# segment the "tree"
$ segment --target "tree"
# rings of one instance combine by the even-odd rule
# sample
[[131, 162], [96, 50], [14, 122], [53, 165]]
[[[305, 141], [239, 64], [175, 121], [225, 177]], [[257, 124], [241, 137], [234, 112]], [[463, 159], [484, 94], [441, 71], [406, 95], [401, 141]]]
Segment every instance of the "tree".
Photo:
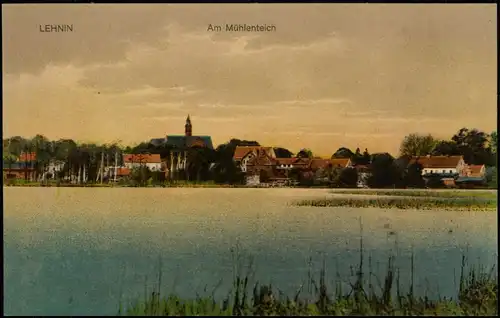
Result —
[[493, 131], [490, 135], [489, 144], [489, 148], [492, 155], [496, 157], [497, 155], [497, 131]]
[[273, 149], [275, 154], [277, 158], [291, 158], [293, 157], [293, 153], [287, 149], [285, 148], [277, 147]]
[[410, 164], [407, 169], [406, 173], [404, 176], [404, 182], [405, 186], [415, 188], [422, 188], [425, 186], [425, 182], [422, 176], [422, 172], [423, 168], [421, 164], [417, 161], [417, 162]]
[[365, 149], [363, 153], [362, 161], [357, 164], [368, 165], [371, 163], [371, 156], [366, 148]]
[[348, 158], [353, 158], [354, 154], [351, 150], [345, 147], [341, 147], [333, 154], [331, 158], [333, 159]]
[[301, 186], [312, 186], [314, 182], [314, 173], [311, 171], [299, 171], [298, 174], [298, 181]]
[[489, 188], [492, 188], [497, 189], [498, 187], [497, 180], [498, 174], [497, 170], [497, 166], [493, 167], [489, 167], [491, 168], [487, 170], [487, 176], [486, 180]]
[[430, 154], [436, 145], [436, 141], [432, 135], [422, 135], [415, 133], [405, 136], [401, 143], [400, 148], [400, 156], [424, 156]]
[[4, 149], [3, 156], [3, 161], [4, 167], [6, 166], [10, 169], [12, 168], [12, 164], [16, 162], [17, 161], [17, 157], [12, 154], [8, 153], [9, 152]]
[[306, 148], [302, 148], [297, 154], [296, 157], [299, 158], [306, 158], [311, 159], [313, 156], [313, 154], [311, 150]]
[[493, 165], [495, 160], [488, 145], [488, 140], [489, 136], [485, 133], [476, 129], [461, 128], [459, 132], [452, 137], [452, 139], [456, 144], [460, 153], [464, 157], [464, 161], [469, 164], [478, 164]]
[[143, 165], [142, 166], [136, 167], [132, 169], [131, 174], [131, 179], [137, 184], [141, 186], [145, 186], [150, 178], [151, 178], [151, 172], [147, 166]]
[[357, 148], [356, 148], [355, 152], [351, 158], [353, 164], [356, 165], [363, 161], [363, 155], [362, 155], [359, 147]]
[[341, 170], [341, 171], [339, 179], [341, 188], [342, 187], [351, 188], [353, 188], [357, 186], [358, 176], [357, 170], [354, 168], [345, 168]]
[[399, 177], [397, 168], [395, 164], [394, 159], [390, 154], [386, 153], [378, 153], [372, 155], [371, 171], [371, 175], [368, 180], [369, 186], [373, 188], [381, 188], [394, 187], [398, 182]]
[[437, 142], [434, 148], [431, 153], [432, 156], [454, 156], [461, 155], [460, 151], [457, 144], [453, 141], [449, 141], [443, 140], [438, 142]]
[[328, 168], [318, 168], [314, 174], [314, 183], [319, 185], [324, 184], [325, 184], [325, 181], [329, 183], [330, 181], [329, 177], [329, 173]]
[[188, 150], [188, 157], [187, 161], [186, 174], [189, 180], [191, 175], [195, 175], [197, 181], [201, 181], [203, 179], [207, 179], [209, 168], [211, 163], [215, 161], [214, 151], [205, 147], [193, 147]]
[[14, 156], [19, 157], [24, 150], [28, 146], [29, 142], [28, 140], [23, 138], [24, 137], [17, 136], [9, 138], [7, 143], [8, 145], [8, 149], [9, 153], [13, 154]]
[[212, 171], [215, 182], [220, 183], [241, 184], [244, 180], [244, 174], [241, 170], [235, 163], [233, 159], [234, 153], [237, 146], [259, 146], [259, 143], [256, 141], [251, 141], [235, 139], [231, 139], [230, 141], [224, 144], [219, 145], [216, 149], [214, 153], [214, 163]]
[[342, 168], [335, 166], [337, 167], [329, 167], [328, 171], [329, 175], [330, 186], [336, 188], [341, 186], [341, 180]]
[[35, 167], [36, 169], [37, 175], [41, 174], [43, 179], [45, 176], [46, 169], [49, 163], [52, 156], [51, 149], [51, 143], [47, 138], [39, 134], [32, 138], [31, 143], [33, 146], [36, 157], [35, 161], [36, 161]]

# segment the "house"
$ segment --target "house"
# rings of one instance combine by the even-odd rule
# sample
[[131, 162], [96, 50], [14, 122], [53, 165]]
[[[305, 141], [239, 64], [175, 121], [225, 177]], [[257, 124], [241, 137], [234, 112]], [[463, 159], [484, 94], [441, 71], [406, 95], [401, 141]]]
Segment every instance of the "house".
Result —
[[125, 168], [131, 169], [136, 168], [143, 166], [147, 167], [152, 171], [161, 171], [162, 166], [162, 162], [159, 154], [123, 154], [123, 161]]
[[10, 179], [22, 179], [35, 180], [36, 176], [36, 153], [34, 152], [26, 153], [22, 152], [15, 162], [7, 163], [3, 161], [3, 174], [5, 178]]
[[250, 160], [256, 157], [263, 152], [265, 153], [267, 157], [272, 158], [277, 158], [272, 147], [252, 146], [237, 146], [233, 155], [233, 159], [235, 163], [239, 166], [242, 172], [247, 172], [247, 166]]
[[[273, 175], [271, 178], [272, 182], [278, 185], [286, 185], [294, 183], [293, 181], [298, 181], [296, 180], [291, 180], [294, 179], [292, 172], [302, 172], [307, 170], [310, 165], [310, 160], [307, 158], [299, 158], [295, 157], [293, 158], [276, 158], [274, 163], [275, 165], [273, 169]], [[295, 178], [297, 175], [295, 173]]]
[[460, 187], [469, 187], [484, 186], [486, 183], [486, 169], [485, 165], [467, 165], [466, 176], [461, 176], [455, 180], [456, 185]]
[[462, 156], [429, 156], [418, 157], [411, 157], [409, 164], [418, 163], [422, 165], [422, 175], [425, 176], [435, 175], [452, 176], [466, 176], [468, 168], [467, 167]]
[[116, 173], [116, 178], [117, 180], [130, 176], [131, 172], [131, 169], [124, 167], [116, 167], [116, 172], [115, 169], [110, 169], [111, 171], [110, 177], [112, 181], [113, 180], [115, 176], [114, 174]]
[[36, 157], [37, 159], [36, 152], [32, 152], [28, 153], [22, 152], [24, 153], [21, 153], [18, 159], [18, 162], [36, 162]]
[[313, 175], [314, 182], [319, 183], [328, 183], [330, 180], [328, 172], [327, 174], [328, 169], [336, 168], [339, 169], [343, 169], [347, 168], [352, 167], [352, 161], [348, 158], [323, 159], [321, 158], [311, 158], [313, 159], [308, 159], [309, 163], [304, 172], [307, 172]]
[[331, 167], [332, 168], [343, 168], [341, 169], [352, 167], [352, 163], [351, 159], [347, 158], [321, 159], [323, 158], [312, 158], [314, 159], [309, 159], [309, 169], [310, 169], [314, 172], [318, 170], [319, 169], [323, 169]]
[[297, 177], [297, 173], [301, 175], [305, 173], [311, 175], [323, 169], [334, 167], [345, 168], [352, 167], [352, 163], [350, 159], [329, 159], [315, 158], [311, 159], [307, 158], [276, 158], [272, 147], [250, 146], [245, 147], [237, 147], [233, 158], [240, 167], [242, 171], [246, 173], [246, 180], [248, 185], [255, 185], [264, 182], [270, 182], [271, 184], [282, 185], [291, 184], [294, 178], [292, 173]]
[[274, 171], [277, 163], [276, 158], [273, 157], [274, 151], [266, 149], [270, 147], [259, 147], [249, 151], [248, 153], [240, 157], [235, 158], [241, 158], [240, 165], [242, 169], [246, 174], [246, 180], [247, 184], [256, 183], [257, 181], [257, 175], [258, 177], [259, 183], [263, 182], [267, 182], [275, 176]]
[[31, 162], [19, 162], [9, 163], [3, 162], [3, 174], [5, 179], [23, 179], [34, 180], [36, 176], [36, 170], [34, 164]]
[[276, 169], [279, 170], [285, 171], [289, 171], [293, 169], [297, 169], [302, 170], [307, 168], [310, 164], [310, 160], [306, 158], [276, 158], [275, 162], [276, 164]]
[[484, 178], [486, 174], [486, 169], [485, 165], [468, 165], [468, 169], [467, 174], [468, 177], [480, 178]]

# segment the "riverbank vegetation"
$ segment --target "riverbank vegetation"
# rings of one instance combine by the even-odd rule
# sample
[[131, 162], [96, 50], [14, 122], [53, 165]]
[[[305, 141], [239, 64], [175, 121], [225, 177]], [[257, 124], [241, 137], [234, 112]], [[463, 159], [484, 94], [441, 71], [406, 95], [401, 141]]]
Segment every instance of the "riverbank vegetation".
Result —
[[[395, 266], [394, 257], [389, 258], [385, 276], [381, 279], [373, 273], [371, 257], [368, 261], [368, 274], [363, 263], [363, 253], [361, 252], [360, 263], [347, 280], [341, 278], [337, 271], [334, 280], [327, 279], [325, 263], [317, 280], [309, 271], [307, 296], [304, 295], [304, 284], [300, 286], [294, 295], [286, 295], [277, 287], [270, 285], [261, 285], [257, 282], [250, 287], [251, 276], [248, 272], [244, 277], [239, 270], [235, 275], [232, 288], [224, 299], [216, 300], [213, 294], [206, 296], [197, 295], [191, 299], [183, 299], [175, 295], [162, 296], [159, 288], [143, 298], [122, 308], [121, 303], [118, 315], [137, 316], [194, 316], [198, 315], [247, 316], [305, 316], [328, 315], [346, 316], [375, 315], [390, 316], [394, 315], [417, 316], [423, 315], [446, 316], [498, 316], [497, 300], [498, 296], [498, 281], [496, 267], [488, 269], [481, 266], [468, 266], [465, 256], [463, 256], [456, 296], [447, 298], [439, 296], [435, 299], [431, 299], [425, 295], [417, 295], [414, 288], [414, 255], [411, 256], [410, 282], [406, 284], [401, 281], [400, 269]], [[404, 291], [402, 285], [410, 286]], [[161, 286], [161, 272], [158, 285]]]
[[332, 191], [333, 194], [350, 194], [365, 195], [388, 196], [398, 196], [421, 197], [448, 198], [458, 198], [471, 197], [480, 198], [497, 199], [497, 192], [489, 191], [474, 190], [464, 191], [446, 190], [442, 191], [424, 190], [376, 190], [378, 189], [368, 190], [363, 189], [355, 190], [344, 189]]
[[365, 198], [350, 199], [344, 198], [330, 198], [306, 200], [295, 202], [294, 205], [299, 206], [326, 207], [342, 207], [365, 208], [377, 208], [390, 209], [388, 208], [403, 209], [432, 210], [453, 210], [476, 211], [493, 211], [497, 209], [497, 200], [476, 198], [436, 198], [428, 197], [386, 198], [380, 197], [375, 199]]

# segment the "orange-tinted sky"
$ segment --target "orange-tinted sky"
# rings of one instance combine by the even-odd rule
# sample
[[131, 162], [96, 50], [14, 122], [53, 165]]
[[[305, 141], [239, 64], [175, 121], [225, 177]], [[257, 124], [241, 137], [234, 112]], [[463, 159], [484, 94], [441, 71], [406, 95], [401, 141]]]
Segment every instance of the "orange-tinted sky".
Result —
[[[29, 137], [39, 133], [52, 139], [69, 138], [84, 141], [107, 142], [119, 139], [125, 144], [183, 132], [185, 116], [190, 113], [193, 123], [193, 134], [211, 135], [215, 144], [223, 143], [234, 137], [256, 140], [265, 145], [282, 146], [294, 151], [306, 146], [319, 155], [330, 155], [341, 146], [397, 154], [400, 142], [405, 135], [412, 132], [431, 133], [440, 138], [449, 138], [462, 127], [474, 127], [490, 132], [496, 128], [497, 106], [497, 60], [496, 5], [417, 4], [413, 5], [346, 4], [200, 5], [3, 5], [3, 137], [17, 135]], [[227, 23], [276, 25], [276, 32], [208, 32], [207, 25], [223, 25]], [[73, 24], [74, 33], [41, 33], [39, 24]]]

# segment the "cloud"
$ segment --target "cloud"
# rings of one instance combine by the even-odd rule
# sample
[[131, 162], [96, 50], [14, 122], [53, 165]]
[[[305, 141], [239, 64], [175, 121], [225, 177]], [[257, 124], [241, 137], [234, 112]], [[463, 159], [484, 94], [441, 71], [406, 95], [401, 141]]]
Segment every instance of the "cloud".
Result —
[[185, 106], [183, 102], [170, 102], [172, 103], [166, 102], [147, 102], [147, 103], [131, 105], [127, 107], [132, 108], [151, 109], [155, 109], [174, 110], [180, 110]]
[[[74, 138], [142, 140], [152, 136], [165, 134], [166, 127], [182, 132], [186, 113], [193, 115], [195, 128], [225, 141], [233, 137], [264, 138], [261, 142], [309, 144], [325, 149], [350, 137], [353, 145], [374, 141], [377, 147], [397, 147], [401, 137], [409, 131], [424, 130], [430, 133], [452, 133], [461, 126], [472, 125], [491, 130], [496, 126], [497, 85], [496, 6], [403, 6], [327, 5], [267, 6], [259, 5], [111, 6], [87, 6], [77, 7], [59, 6], [43, 7], [9, 6], [3, 14], [4, 81], [3, 104], [4, 132], [8, 134], [44, 134]], [[206, 31], [208, 23], [276, 24], [278, 31], [266, 33], [212, 33]], [[74, 24], [79, 33], [40, 35], [35, 26], [46, 21], [60, 21]], [[299, 132], [302, 139], [289, 138]], [[30, 114], [30, 125], [25, 114]]]
[[214, 103], [201, 103], [197, 106], [201, 108], [214, 109], [266, 109], [275, 107], [286, 108], [297, 108], [304, 109], [305, 106], [312, 107], [337, 105], [338, 104], [345, 104], [352, 105], [353, 103], [351, 100], [343, 98], [322, 98], [324, 99], [308, 100], [285, 100], [265, 103], [257, 104], [226, 104], [218, 102]]
[[124, 97], [139, 97], [141, 98], [151, 96], [155, 96], [162, 95], [164, 94], [164, 90], [160, 89], [161, 88], [154, 87], [147, 85], [146, 85], [142, 88], [129, 91], [124, 94], [121, 95]]
[[188, 86], [175, 86], [168, 88], [172, 91], [180, 95], [185, 96], [190, 95], [199, 94], [203, 92], [203, 90], [199, 89], [194, 89], [192, 85]]
[[330, 137], [332, 136], [336, 137], [359, 138], [359, 137], [364, 138], [369, 137], [380, 138], [384, 138], [394, 136], [390, 133], [360, 133], [338, 132], [320, 132], [306, 131], [298, 129], [299, 130], [291, 131], [267, 132], [265, 134], [272, 134], [287, 135], [314, 136], [316, 137], [321, 136], [325, 136]]
[[327, 52], [330, 54], [339, 54], [343, 53], [347, 50], [346, 43], [336, 32], [331, 32], [328, 36], [313, 42], [305, 44], [281, 44], [269, 45], [256, 50], [251, 48], [251, 42], [259, 39], [259, 35], [250, 35], [242, 36], [231, 42], [229, 40], [229, 50], [223, 55], [230, 56], [250, 56], [276, 54], [282, 55], [286, 52], [288, 54], [323, 54]]
[[[232, 117], [199, 117], [201, 118], [196, 118], [196, 123], [203, 122], [207, 122], [205, 121], [212, 122], [220, 123], [229, 122], [234, 122], [242, 120], [240, 118]], [[181, 120], [185, 120], [186, 118], [187, 117], [179, 116], [166, 116], [162, 117], [147, 117], [142, 119], [147, 120], [160, 121]], [[195, 119], [194, 117], [193, 120]]]

